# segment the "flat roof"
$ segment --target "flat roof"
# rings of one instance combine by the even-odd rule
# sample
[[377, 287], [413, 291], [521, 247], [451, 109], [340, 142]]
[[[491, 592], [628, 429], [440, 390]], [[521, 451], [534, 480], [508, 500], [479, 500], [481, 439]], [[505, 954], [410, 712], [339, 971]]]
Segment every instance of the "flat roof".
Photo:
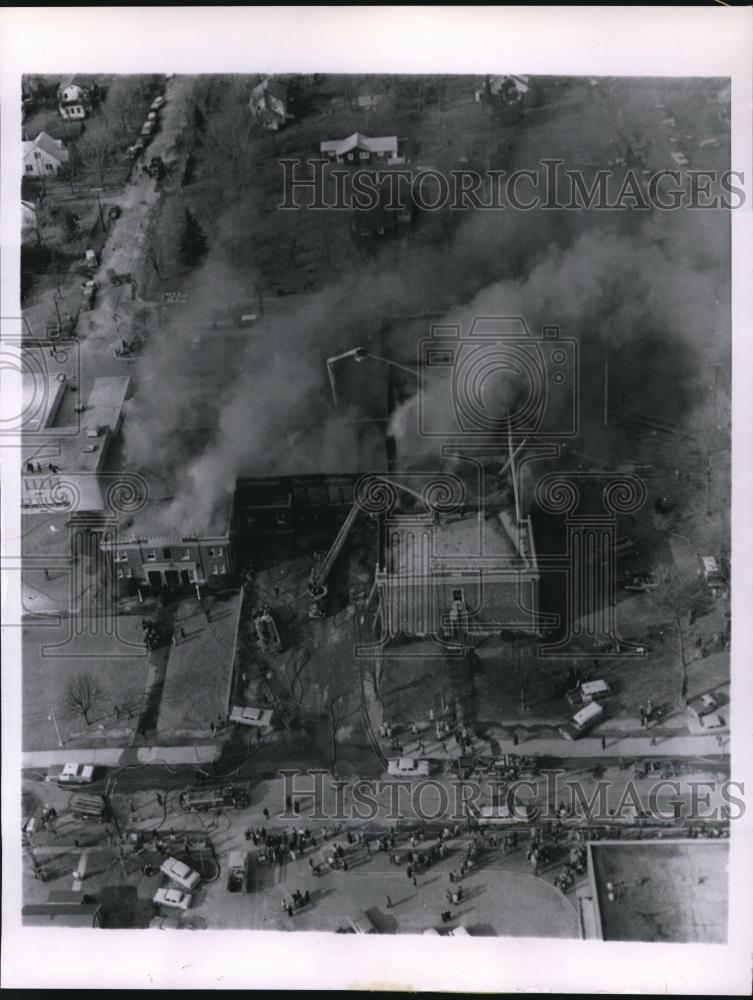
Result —
[[52, 424], [61, 401], [66, 391], [67, 383], [66, 379], [60, 380], [55, 376], [40, 377], [38, 374], [24, 373], [22, 377], [22, 401], [23, 433], [33, 433], [48, 427]]
[[729, 842], [725, 840], [652, 840], [635, 841], [604, 841], [589, 844], [589, 871], [597, 920], [603, 941], [625, 941], [726, 943], [727, 938], [728, 912], [728, 872]]
[[96, 377], [90, 392], [83, 415], [82, 422], [89, 426], [107, 427], [112, 431], [116, 431], [123, 408], [130, 384], [130, 378], [125, 376], [117, 377]]
[[[452, 570], [468, 569], [486, 573], [496, 570], [517, 569], [525, 566], [515, 542], [503, 525], [503, 521], [499, 513], [486, 518], [482, 513], [474, 512], [433, 524], [428, 514], [424, 522], [411, 515], [401, 515], [388, 519], [388, 529], [391, 543], [389, 569], [391, 573], [415, 576], [429, 576], [444, 568]], [[419, 535], [425, 534], [430, 544], [419, 544]]]
[[[199, 540], [227, 540], [229, 536], [233, 496], [229, 495], [218, 503], [209, 522], [201, 533], [184, 534], [179, 524], [171, 523], [172, 512], [175, 497], [171, 496], [149, 501], [144, 508], [133, 515], [133, 520], [119, 526], [117, 547], [125, 545], [133, 545], [138, 543], [150, 545], [174, 544], [178, 542], [194, 543]], [[107, 543], [103, 543], [103, 548], [113, 547]]]

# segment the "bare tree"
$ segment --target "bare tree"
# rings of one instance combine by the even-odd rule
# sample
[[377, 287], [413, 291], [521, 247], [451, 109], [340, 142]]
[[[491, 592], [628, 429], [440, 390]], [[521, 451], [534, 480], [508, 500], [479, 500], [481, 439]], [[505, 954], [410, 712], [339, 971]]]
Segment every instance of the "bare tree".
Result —
[[511, 658], [514, 666], [518, 689], [519, 703], [521, 710], [528, 711], [530, 707], [528, 703], [528, 694], [532, 671], [537, 661], [536, 650], [537, 642], [536, 638], [528, 633], [506, 631], [501, 633], [501, 637], [511, 650]]
[[87, 128], [85, 133], [76, 144], [76, 151], [82, 162], [88, 170], [96, 179], [99, 186], [103, 187], [105, 183], [105, 172], [115, 156], [118, 145], [116, 137], [105, 118], [93, 121]]
[[680, 667], [679, 679], [680, 683], [679, 703], [684, 704], [687, 697], [687, 668], [690, 660], [689, 651], [691, 644], [690, 629], [697, 613], [703, 602], [704, 591], [700, 579], [684, 577], [671, 563], [660, 563], [654, 567], [654, 579], [655, 587], [649, 592], [655, 605], [667, 618], [671, 626], [676, 658]]
[[65, 694], [65, 705], [73, 712], [81, 715], [88, 726], [91, 722], [90, 715], [105, 694], [97, 680], [91, 673], [79, 672], [68, 683]]

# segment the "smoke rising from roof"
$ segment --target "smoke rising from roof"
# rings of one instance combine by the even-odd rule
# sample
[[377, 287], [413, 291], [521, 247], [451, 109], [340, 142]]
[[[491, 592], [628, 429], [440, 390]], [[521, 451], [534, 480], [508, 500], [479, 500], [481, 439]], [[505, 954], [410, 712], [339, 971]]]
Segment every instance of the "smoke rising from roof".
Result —
[[[523, 315], [535, 336], [544, 324], [560, 326], [561, 336], [579, 339], [586, 394], [607, 353], [621, 350], [620, 363], [634, 369], [646, 409], [652, 393], [666, 392], [669, 372], [674, 390], [690, 392], [696, 379], [696, 352], [705, 339], [729, 328], [729, 300], [718, 291], [726, 286], [725, 221], [716, 213], [655, 213], [641, 216], [640, 224], [624, 213], [541, 213], [479, 213], [462, 219], [445, 245], [401, 254], [399, 267], [378, 258], [357, 266], [323, 293], [286, 297], [272, 305], [256, 326], [242, 330], [217, 323], [218, 303], [241, 302], [237, 316], [252, 302], [253, 275], [238, 276], [219, 255], [212, 256], [193, 284], [191, 300], [151, 342], [141, 362], [139, 386], [124, 423], [128, 461], [160, 471], [175, 483], [174, 499], [165, 516], [168, 527], [199, 534], [233, 492], [236, 477], [312, 471], [366, 471], [376, 427], [356, 422], [380, 419], [386, 398], [385, 370], [377, 364], [343, 368], [342, 379], [355, 379], [355, 368], [370, 369], [362, 399], [334, 412], [330, 400], [324, 359], [358, 345], [415, 366], [418, 346], [389, 316], [447, 309], [447, 321], [467, 330], [475, 315]], [[415, 396], [398, 408], [389, 425], [403, 455], [437, 453], [436, 440], [428, 442], [417, 433], [417, 400]], [[428, 403], [441, 411], [452, 403], [439, 382], [425, 381]]]

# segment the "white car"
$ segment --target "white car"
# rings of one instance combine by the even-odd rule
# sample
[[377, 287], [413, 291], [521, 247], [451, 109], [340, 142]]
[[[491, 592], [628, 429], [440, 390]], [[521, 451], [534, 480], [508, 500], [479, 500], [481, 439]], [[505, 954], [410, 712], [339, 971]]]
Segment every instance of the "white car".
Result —
[[150, 111], [159, 111], [165, 103], [165, 97], [160, 95], [151, 103], [150, 107]]
[[158, 905], [178, 908], [182, 910], [186, 910], [191, 907], [192, 898], [191, 894], [176, 888], [159, 888], [156, 892], [153, 898], [153, 902]]
[[160, 868], [161, 872], [189, 892], [192, 892], [199, 884], [201, 880], [200, 874], [192, 869], [184, 863], [174, 858], [170, 857], [163, 862]]
[[376, 928], [366, 913], [362, 912], [354, 916], [348, 916], [347, 919], [353, 931], [358, 934], [377, 934]]
[[68, 784], [79, 785], [91, 783], [93, 781], [94, 769], [94, 765], [86, 765], [74, 763], [66, 763], [57, 778], [58, 784]]
[[410, 758], [395, 758], [388, 761], [388, 773], [392, 775], [425, 776], [429, 775], [429, 761]]

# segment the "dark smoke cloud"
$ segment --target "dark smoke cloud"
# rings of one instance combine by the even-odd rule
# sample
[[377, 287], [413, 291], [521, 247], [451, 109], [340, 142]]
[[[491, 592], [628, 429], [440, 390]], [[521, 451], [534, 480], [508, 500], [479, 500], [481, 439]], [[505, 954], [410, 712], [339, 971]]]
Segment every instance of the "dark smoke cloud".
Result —
[[[415, 333], [388, 321], [388, 316], [446, 309], [448, 320], [467, 328], [475, 315], [522, 315], [534, 333], [544, 324], [555, 324], [582, 344], [585, 381], [594, 378], [604, 350], [625, 347], [638, 379], [661, 364], [672, 364], [672, 381], [692, 386], [696, 376], [696, 356], [706, 336], [726, 335], [729, 325], [727, 283], [727, 221], [715, 213], [654, 213], [637, 219], [624, 213], [511, 213], [466, 213], [443, 246], [414, 250], [402, 256], [398, 266], [377, 259], [358, 266], [320, 295], [299, 296], [302, 302], [242, 333], [216, 332], [212, 329], [221, 303], [252, 301], [253, 276], [233, 273], [230, 262], [213, 256], [194, 283], [190, 305], [154, 338], [142, 362], [139, 387], [124, 424], [128, 460], [167, 475], [175, 482], [175, 498], [165, 517], [167, 528], [201, 532], [232, 493], [237, 476], [307, 471], [356, 471], [365, 463], [355, 422], [380, 415], [372, 397], [335, 414], [329, 405], [325, 357], [361, 344], [408, 363], [416, 359]], [[420, 453], [428, 447], [416, 434], [416, 399], [401, 406], [391, 422], [404, 453]], [[433, 406], [449, 406], [449, 399], [430, 383], [428, 389]], [[197, 353], [192, 346], [197, 335], [212, 345]], [[646, 353], [652, 340], [666, 346], [652, 356]], [[641, 392], [660, 391], [646, 377]]]

